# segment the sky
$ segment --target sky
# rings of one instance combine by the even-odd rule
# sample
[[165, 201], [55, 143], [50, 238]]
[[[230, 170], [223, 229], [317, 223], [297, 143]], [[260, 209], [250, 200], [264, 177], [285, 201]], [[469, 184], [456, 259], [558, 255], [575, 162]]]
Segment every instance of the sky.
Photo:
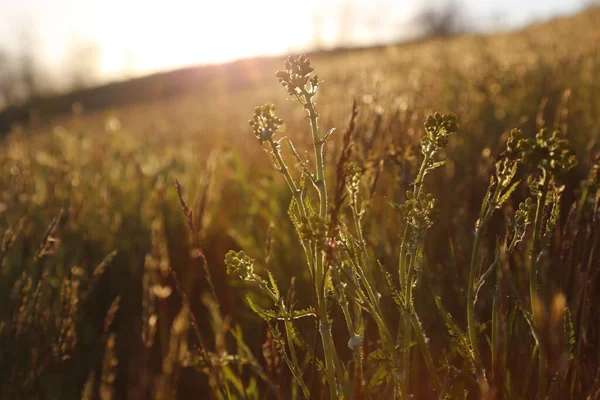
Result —
[[[278, 54], [309, 48], [317, 36], [322, 47], [332, 46], [343, 37], [350, 44], [363, 45], [376, 42], [388, 42], [400, 37], [409, 38], [414, 31], [410, 23], [424, 5], [444, 5], [443, 0], [173, 0], [0, 0], [0, 48], [7, 52], [15, 51], [26, 42], [34, 49], [40, 61], [49, 74], [57, 77], [66, 70], [73, 61], [74, 49], [93, 45], [98, 64], [95, 73], [101, 81], [133, 76], [190, 65], [219, 62], [256, 55]], [[456, 0], [480, 30], [507, 29], [522, 26], [533, 20], [541, 20], [555, 16], [575, 13], [590, 0]]]

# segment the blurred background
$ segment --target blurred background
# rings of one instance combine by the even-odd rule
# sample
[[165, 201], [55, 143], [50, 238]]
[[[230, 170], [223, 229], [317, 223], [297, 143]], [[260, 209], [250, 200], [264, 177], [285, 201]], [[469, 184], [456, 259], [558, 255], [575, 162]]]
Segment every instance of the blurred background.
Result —
[[441, 36], [472, 32], [486, 32], [514, 29], [536, 21], [574, 13], [591, 4], [591, 0], [533, 0], [525, 2], [518, 0], [429, 0], [425, 1], [363, 0], [257, 0], [249, 2], [234, 0], [208, 1], [173, 0], [168, 2], [153, 0], [1, 0], [0, 5], [0, 109], [25, 102], [32, 97], [56, 94], [100, 84], [193, 65], [224, 62], [259, 55], [278, 55], [293, 52], [392, 43], [433, 36]]

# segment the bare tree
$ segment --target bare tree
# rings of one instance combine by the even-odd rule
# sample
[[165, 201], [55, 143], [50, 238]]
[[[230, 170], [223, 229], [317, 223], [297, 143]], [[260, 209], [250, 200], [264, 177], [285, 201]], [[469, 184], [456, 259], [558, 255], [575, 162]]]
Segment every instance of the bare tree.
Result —
[[434, 6], [432, 5], [427, 6], [417, 17], [416, 22], [422, 31], [421, 37], [444, 37], [456, 35], [466, 31], [467, 22], [465, 18], [463, 7], [458, 3], [454, 1], [450, 1], [443, 5]]

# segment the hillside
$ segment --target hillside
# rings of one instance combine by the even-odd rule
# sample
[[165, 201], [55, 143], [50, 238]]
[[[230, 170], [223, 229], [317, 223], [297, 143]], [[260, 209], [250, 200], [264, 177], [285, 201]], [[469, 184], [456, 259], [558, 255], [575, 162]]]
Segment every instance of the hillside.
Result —
[[[201, 98], [212, 91], [226, 91], [233, 94], [238, 91], [253, 90], [267, 82], [271, 77], [271, 72], [279, 67], [283, 58], [256, 58], [237, 61], [221, 65], [210, 65], [186, 68], [157, 74], [121, 82], [116, 82], [59, 96], [38, 99], [32, 104], [4, 109], [0, 111], [0, 132], [6, 132], [12, 124], [25, 122], [32, 116], [45, 120], [70, 113], [72, 104], [79, 103], [89, 110], [99, 110], [158, 101], [166, 99], [177, 101], [177, 97], [186, 98], [190, 95]], [[523, 48], [523, 40], [526, 36], [533, 46], [529, 50], [547, 54], [553, 47], [567, 44], [571, 38], [577, 45], [569, 50], [570, 55], [595, 51], [592, 44], [595, 39], [593, 34], [582, 34], [578, 24], [592, 25], [599, 13], [597, 9], [590, 9], [576, 16], [559, 18], [551, 21], [533, 25], [521, 31], [485, 36], [470, 36], [450, 39], [454, 48], [460, 48], [467, 56], [470, 52], [478, 53], [478, 46], [495, 48], [500, 54], [506, 55], [508, 50], [517, 53]], [[437, 46], [440, 40], [420, 40], [393, 45], [353, 49], [339, 49], [322, 53], [308, 54], [312, 59], [349, 66], [347, 62], [350, 58], [366, 54], [372, 59], [383, 60], [383, 65], [397, 66], [401, 69], [413, 66], [420, 61], [419, 53], [426, 53], [428, 48]]]

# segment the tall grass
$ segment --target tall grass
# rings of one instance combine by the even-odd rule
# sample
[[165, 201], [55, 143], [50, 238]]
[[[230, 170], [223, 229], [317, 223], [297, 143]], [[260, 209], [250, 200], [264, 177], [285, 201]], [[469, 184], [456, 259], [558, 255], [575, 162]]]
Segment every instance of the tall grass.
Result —
[[182, 398], [251, 399], [328, 398], [567, 399], [596, 398], [599, 394], [598, 263], [599, 231], [598, 136], [600, 108], [594, 79], [600, 71], [594, 10], [576, 17], [508, 35], [468, 38], [341, 54], [289, 57], [276, 77], [285, 88], [277, 90], [274, 78], [247, 78], [258, 86], [235, 89], [216, 79], [206, 95], [90, 115], [78, 114], [48, 126], [16, 127], [0, 147], [0, 225], [3, 231], [0, 252], [0, 398]]

